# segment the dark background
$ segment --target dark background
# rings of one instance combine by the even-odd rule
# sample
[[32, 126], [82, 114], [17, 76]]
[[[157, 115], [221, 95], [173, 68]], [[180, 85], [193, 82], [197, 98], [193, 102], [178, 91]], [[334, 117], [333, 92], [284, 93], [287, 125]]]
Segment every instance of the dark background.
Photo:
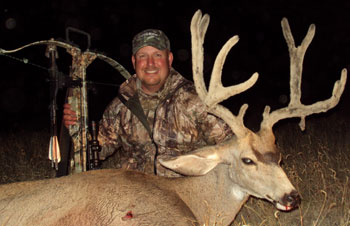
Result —
[[[316, 35], [305, 56], [302, 91], [303, 95], [302, 101], [307, 104], [330, 97], [334, 82], [339, 79], [341, 70], [350, 66], [350, 2], [345, 0], [335, 1], [317, 1], [295, 0], [291, 1], [273, 0], [250, 1], [246, 0], [216, 1], [209, 0], [180, 2], [176, 1], [82, 0], [23, 1], [5, 0], [0, 2], [0, 49], [13, 49], [35, 41], [66, 38], [66, 27], [73, 27], [89, 33], [91, 37], [91, 50], [97, 50], [116, 60], [133, 73], [131, 62], [131, 42], [133, 35], [146, 28], [157, 28], [162, 30], [168, 35], [175, 58], [173, 66], [187, 78], [191, 80], [190, 25], [191, 18], [196, 10], [200, 9], [212, 17], [205, 40], [205, 74], [208, 80], [215, 57], [224, 43], [233, 35], [240, 35], [240, 41], [230, 52], [223, 70], [223, 85], [236, 84], [245, 80], [254, 72], [259, 72], [260, 76], [256, 85], [248, 91], [223, 103], [235, 112], [241, 104], [247, 102], [250, 106], [247, 113], [248, 125], [256, 126], [252, 121], [259, 121], [264, 107], [267, 103], [273, 108], [285, 106], [285, 100], [289, 95], [289, 59], [287, 46], [283, 37], [280, 23], [283, 16], [288, 18], [295, 41], [298, 46], [306, 34], [308, 28], [311, 23], [316, 24]], [[40, 129], [49, 127], [49, 88], [47, 71], [38, 66], [46, 68], [50, 65], [43, 46], [35, 46], [10, 55], [19, 59], [29, 59], [27, 64], [6, 56], [0, 56], [0, 125], [2, 131], [15, 128], [27, 129], [32, 128]], [[90, 94], [90, 119], [98, 120], [106, 106], [116, 94], [116, 88], [112, 86], [99, 86]], [[88, 80], [116, 85], [124, 81], [123, 77], [104, 62], [96, 60], [88, 69], [87, 74]], [[349, 117], [349, 86], [348, 84], [340, 104], [328, 114], [339, 112], [340, 116]], [[59, 49], [58, 69], [68, 75], [71, 57], [63, 49]], [[58, 92], [58, 118], [60, 115], [65, 95], [65, 89]], [[82, 49], [86, 49], [86, 42], [83, 36], [70, 36]]]

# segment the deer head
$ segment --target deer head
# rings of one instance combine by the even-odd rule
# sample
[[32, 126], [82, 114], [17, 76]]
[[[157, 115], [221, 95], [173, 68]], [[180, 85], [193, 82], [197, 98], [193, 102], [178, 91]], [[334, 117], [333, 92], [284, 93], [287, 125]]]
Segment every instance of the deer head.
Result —
[[192, 50], [193, 78], [198, 95], [208, 108], [209, 112], [223, 119], [230, 127], [236, 136], [227, 142], [213, 146], [200, 148], [193, 153], [166, 160], [160, 160], [162, 165], [179, 173], [196, 176], [206, 174], [220, 164], [228, 165], [227, 172], [232, 188], [233, 195], [242, 199], [248, 195], [264, 198], [275, 204], [278, 209], [289, 210], [296, 206], [299, 201], [299, 195], [280, 166], [281, 155], [275, 143], [275, 137], [273, 133], [273, 125], [284, 118], [301, 117], [300, 128], [305, 129], [305, 117], [315, 113], [325, 112], [337, 105], [344, 89], [347, 76], [346, 68], [342, 70], [341, 79], [335, 83], [332, 96], [328, 99], [309, 105], [303, 105], [300, 100], [301, 96], [301, 86], [302, 64], [305, 53], [315, 34], [315, 25], [311, 25], [301, 45], [296, 47], [287, 19], [283, 18], [281, 23], [284, 36], [288, 46], [290, 58], [290, 102], [288, 106], [271, 112], [269, 106], [265, 107], [259, 132], [256, 133], [245, 127], [243, 119], [248, 106], [246, 103], [240, 109], [236, 116], [219, 103], [228, 98], [243, 92], [253, 86], [259, 77], [255, 72], [248, 80], [240, 84], [228, 87], [223, 86], [221, 80], [222, 69], [227, 55], [230, 50], [239, 40], [238, 36], [231, 37], [222, 48], [216, 58], [212, 72], [208, 90], [204, 82], [203, 73], [204, 51], [203, 46], [205, 34], [209, 23], [209, 15], [203, 15], [199, 9], [194, 15], [191, 22]]

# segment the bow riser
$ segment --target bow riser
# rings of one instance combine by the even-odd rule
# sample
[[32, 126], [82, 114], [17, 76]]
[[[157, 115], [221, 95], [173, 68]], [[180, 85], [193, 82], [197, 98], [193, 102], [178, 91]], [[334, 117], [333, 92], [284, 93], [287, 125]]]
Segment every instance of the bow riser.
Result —
[[88, 102], [88, 97], [86, 79], [86, 70], [89, 65], [96, 59], [96, 55], [89, 52], [82, 53], [79, 51], [74, 50], [70, 53], [72, 56], [72, 65], [70, 75], [73, 80], [79, 80], [82, 82], [81, 87], [74, 88], [70, 88], [69, 92], [71, 94], [68, 98], [68, 102], [76, 113], [78, 120], [76, 124], [70, 126], [69, 130], [69, 134], [71, 135], [74, 148], [73, 159], [72, 157], [71, 162], [70, 173], [74, 173], [83, 172], [87, 170], [87, 158], [89, 137]]

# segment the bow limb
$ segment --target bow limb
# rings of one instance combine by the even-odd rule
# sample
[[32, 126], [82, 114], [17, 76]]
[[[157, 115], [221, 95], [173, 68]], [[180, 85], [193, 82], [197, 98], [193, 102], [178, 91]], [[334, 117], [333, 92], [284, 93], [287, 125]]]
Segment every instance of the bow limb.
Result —
[[[52, 40], [47, 40], [37, 41], [12, 50], [8, 50], [2, 49], [0, 47], [0, 54], [3, 54], [14, 53], [31, 46], [42, 45], [55, 45], [59, 47], [67, 49], [68, 53], [70, 49], [73, 49], [77, 51], [80, 51], [80, 49], [67, 43], [50, 39]], [[90, 55], [96, 55], [96, 57], [106, 62], [112, 66], [114, 68], [126, 79], [127, 79], [131, 76], [129, 72], [119, 63], [113, 59], [105, 55], [98, 53], [91, 52], [87, 51]]]
[[37, 41], [12, 50], [5, 50], [0, 48], [0, 52], [1, 54], [14, 53], [31, 46], [42, 45], [46, 45], [53, 44], [60, 47], [67, 49], [74, 49], [72, 48], [79, 49], [76, 47], [71, 45], [64, 42], [58, 41], [51, 39], [52, 40], [47, 40]]
[[108, 63], [109, 64], [119, 72], [125, 79], [129, 79], [131, 76], [129, 72], [119, 63], [113, 59], [104, 55], [97, 53], [96, 54], [97, 58], [98, 58]]

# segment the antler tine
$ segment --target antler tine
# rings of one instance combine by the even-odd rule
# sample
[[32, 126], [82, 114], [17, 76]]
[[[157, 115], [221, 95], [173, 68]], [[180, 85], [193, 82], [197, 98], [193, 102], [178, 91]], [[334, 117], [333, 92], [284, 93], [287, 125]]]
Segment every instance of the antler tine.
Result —
[[320, 101], [310, 105], [303, 105], [300, 100], [301, 96], [302, 65], [305, 53], [313, 38], [315, 33], [315, 25], [311, 24], [306, 36], [302, 42], [302, 44], [296, 48], [292, 34], [287, 19], [283, 18], [281, 23], [284, 36], [288, 46], [290, 58], [290, 102], [288, 106], [274, 111], [275, 112], [270, 113], [270, 107], [266, 105], [263, 115], [263, 120], [261, 124], [261, 129], [268, 129], [272, 130], [273, 125], [282, 119], [296, 117], [302, 118], [299, 124], [301, 130], [305, 130], [305, 117], [312, 114], [323, 112], [325, 112], [337, 105], [344, 90], [347, 77], [347, 70], [344, 68], [341, 73], [341, 79], [336, 81], [333, 90], [332, 95], [328, 100]]
[[249, 130], [249, 129], [244, 126], [244, 116], [246, 111], [248, 107], [248, 104], [243, 104], [240, 109], [239, 114], [236, 116], [229, 110], [223, 106], [218, 104], [219, 105], [216, 105], [212, 108], [209, 111], [213, 114], [220, 117], [222, 119], [228, 124], [235, 135], [236, 137], [241, 138], [245, 137]]
[[221, 80], [222, 70], [226, 57], [231, 48], [238, 42], [239, 38], [235, 36], [228, 40], [222, 48], [216, 58], [211, 76], [211, 78], [208, 92], [206, 88], [203, 76], [203, 71], [204, 53], [203, 48], [204, 38], [209, 22], [209, 15], [205, 14], [202, 18], [202, 14], [199, 9], [194, 15], [191, 22], [192, 48], [193, 78], [197, 92], [201, 100], [209, 107], [209, 111], [221, 118], [229, 125], [236, 136], [244, 136], [247, 132], [248, 129], [244, 126], [243, 119], [246, 110], [248, 106], [246, 104], [242, 106], [238, 116], [233, 115], [227, 108], [217, 104], [230, 97], [245, 91], [254, 85], [258, 78], [258, 74], [254, 73], [247, 81], [240, 84], [228, 87], [223, 87]]
[[[239, 40], [238, 36], [233, 36], [235, 37], [230, 38], [222, 48], [216, 58], [211, 76], [211, 79], [209, 85], [209, 92], [205, 101], [208, 106], [211, 107], [223, 101], [232, 96], [236, 95], [245, 91], [253, 86], [256, 82], [258, 78], [258, 73], [254, 73], [248, 80], [240, 84], [227, 87], [223, 87], [221, 78], [223, 65], [225, 61], [227, 55], [230, 50]], [[220, 90], [220, 92], [216, 91]]]
[[293, 38], [289, 24], [287, 19], [283, 17], [281, 23], [283, 30], [283, 34], [287, 43], [290, 56], [290, 62], [291, 60], [290, 67], [290, 102], [289, 106], [295, 106], [301, 104], [300, 100], [301, 98], [301, 93], [302, 71], [302, 66], [304, 58], [306, 51], [310, 44], [315, 34], [315, 25], [311, 24], [308, 31], [306, 36], [302, 42], [301, 46], [297, 48], [295, 47], [295, 43]]
[[203, 47], [204, 39], [207, 28], [209, 24], [210, 18], [208, 14], [206, 14], [202, 17], [201, 10], [197, 10], [192, 18], [191, 25], [190, 30], [191, 28], [192, 53], [192, 62], [193, 78], [196, 90], [201, 100], [204, 100], [207, 95], [207, 91], [204, 80], [203, 75], [204, 52]]

